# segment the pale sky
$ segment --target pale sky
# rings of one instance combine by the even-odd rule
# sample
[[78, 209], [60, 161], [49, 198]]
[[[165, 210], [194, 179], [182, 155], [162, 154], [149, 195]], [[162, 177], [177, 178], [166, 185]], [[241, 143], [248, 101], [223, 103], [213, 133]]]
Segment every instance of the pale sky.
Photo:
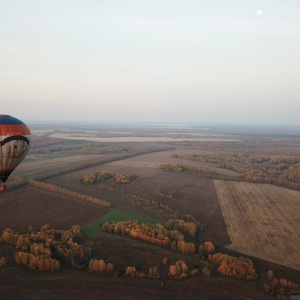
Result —
[[145, 121], [178, 123], [185, 122], [209, 123], [300, 124], [300, 0], [292, 0], [118, 0], [0, 0], [0, 93], [1, 113], [9, 114], [23, 120], [38, 120], [98, 122], [138, 122]]

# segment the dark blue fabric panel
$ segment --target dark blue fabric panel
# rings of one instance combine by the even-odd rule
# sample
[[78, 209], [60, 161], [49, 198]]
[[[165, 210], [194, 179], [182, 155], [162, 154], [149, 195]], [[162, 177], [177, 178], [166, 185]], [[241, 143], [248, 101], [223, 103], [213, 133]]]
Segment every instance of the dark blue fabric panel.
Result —
[[0, 115], [0, 125], [11, 125], [24, 124], [23, 122], [16, 118], [12, 117], [8, 115]]

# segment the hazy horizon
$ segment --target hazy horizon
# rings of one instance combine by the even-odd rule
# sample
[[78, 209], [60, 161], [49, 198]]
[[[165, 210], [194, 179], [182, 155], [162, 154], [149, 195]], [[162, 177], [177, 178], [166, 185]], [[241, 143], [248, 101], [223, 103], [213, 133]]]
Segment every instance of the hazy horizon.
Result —
[[255, 0], [250, 2], [237, 0], [221, 1], [132, 0], [98, 1], [94, 0], [80, 1], [61, 1], [13, 0], [2, 3], [0, 14], [0, 66], [0, 89], [1, 113], [12, 115], [24, 121], [103, 123], [158, 123], [181, 124], [194, 123], [199, 124], [300, 125], [300, 84], [300, 2], [293, 0], [281, 1]]
[[36, 125], [80, 125], [91, 125], [89, 126], [98, 125], [122, 125], [127, 126], [133, 125], [150, 126], [183, 127], [194, 127], [192, 126], [201, 127], [209, 126], [214, 127], [220, 127], [224, 126], [233, 127], [237, 127], [241, 126], [246, 128], [259, 126], [266, 127], [273, 127], [283, 128], [285, 127], [300, 128], [300, 124], [276, 123], [248, 123], [220, 122], [182, 121], [183, 122], [175, 121], [146, 121], [132, 120], [134, 121], [126, 120], [95, 120], [91, 121], [87, 120], [83, 120], [75, 121], [71, 119], [64, 120], [62, 119], [52, 119], [54, 120], [46, 119], [33, 119], [27, 118], [21, 120], [29, 124]]

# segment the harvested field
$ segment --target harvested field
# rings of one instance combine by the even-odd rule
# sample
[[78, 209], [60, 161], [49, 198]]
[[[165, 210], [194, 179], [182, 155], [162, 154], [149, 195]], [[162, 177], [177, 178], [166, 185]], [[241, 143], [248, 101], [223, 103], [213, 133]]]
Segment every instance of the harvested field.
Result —
[[[67, 156], [54, 156], [50, 158], [35, 160], [37, 161], [32, 161], [25, 163], [19, 165], [14, 172], [14, 175], [23, 176], [30, 178], [41, 174], [48, 173], [52, 171], [57, 171], [73, 165], [73, 164], [80, 163], [91, 160], [97, 157], [97, 158], [102, 155], [69, 155]], [[32, 155], [30, 156], [33, 158], [36, 156]], [[8, 182], [9, 184], [9, 179]]]
[[232, 242], [229, 247], [246, 254], [251, 255], [300, 270], [300, 192], [290, 190], [265, 184], [240, 183], [215, 180], [214, 182], [227, 227]]

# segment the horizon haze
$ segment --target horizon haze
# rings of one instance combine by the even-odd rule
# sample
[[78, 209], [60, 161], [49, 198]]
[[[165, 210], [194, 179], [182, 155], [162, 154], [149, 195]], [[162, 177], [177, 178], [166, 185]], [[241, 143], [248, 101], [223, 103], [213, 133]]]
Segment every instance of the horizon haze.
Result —
[[174, 1], [118, 0], [106, 2], [93, 0], [81, 1], [59, 1], [13, 0], [2, 3], [0, 14], [0, 97], [2, 105], [1, 112], [25, 120], [74, 122], [152, 122], [178, 124], [197, 123], [300, 125], [300, 84], [300, 2], [291, 0], [283, 1], [254, 0], [250, 2], [234, 0], [226, 1]]

